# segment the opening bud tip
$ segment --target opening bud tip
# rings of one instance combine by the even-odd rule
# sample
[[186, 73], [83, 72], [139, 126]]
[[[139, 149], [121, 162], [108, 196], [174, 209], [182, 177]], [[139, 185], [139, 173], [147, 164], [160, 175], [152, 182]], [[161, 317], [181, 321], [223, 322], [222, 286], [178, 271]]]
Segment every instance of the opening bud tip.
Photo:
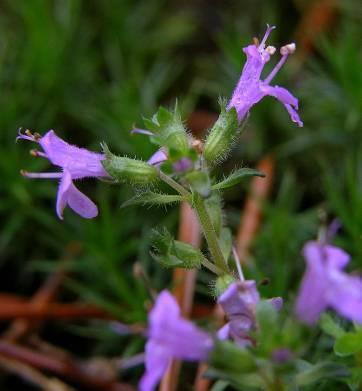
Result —
[[198, 139], [194, 139], [192, 142], [192, 146], [196, 151], [197, 153], [201, 155], [203, 151], [203, 143], [202, 141]]

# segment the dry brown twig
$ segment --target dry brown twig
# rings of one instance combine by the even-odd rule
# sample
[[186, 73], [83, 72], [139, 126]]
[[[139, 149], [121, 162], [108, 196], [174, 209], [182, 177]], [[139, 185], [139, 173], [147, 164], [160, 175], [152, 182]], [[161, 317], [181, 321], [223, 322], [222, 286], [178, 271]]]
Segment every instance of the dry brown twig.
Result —
[[19, 298], [13, 299], [9, 302], [7, 300], [3, 300], [0, 294], [0, 320], [9, 320], [21, 318], [21, 327], [16, 326], [16, 330], [12, 328], [4, 334], [3, 338], [9, 341], [17, 341], [25, 337], [25, 334], [29, 334], [30, 331], [27, 325], [34, 325], [38, 321], [42, 321], [50, 319], [85, 319], [89, 318], [100, 319], [107, 319], [114, 320], [115, 318], [112, 314], [96, 306], [82, 303], [51, 303], [44, 307], [37, 307], [27, 300]]
[[43, 370], [83, 385], [89, 389], [109, 391], [130, 391], [135, 389], [132, 386], [122, 383], [116, 381], [117, 371], [111, 360], [97, 358], [84, 362], [79, 362], [70, 357], [63, 359], [52, 357], [47, 354], [41, 353], [22, 346], [4, 341], [0, 341], [0, 357], [4, 357], [21, 363], [27, 365], [36, 370]]
[[254, 177], [250, 186], [250, 191], [245, 203], [241, 217], [239, 228], [236, 237], [236, 249], [241, 262], [241, 263], [246, 264], [249, 256], [251, 245], [261, 224], [262, 214], [262, 206], [271, 191], [274, 173], [274, 160], [272, 156], [268, 155], [261, 160], [257, 166], [257, 169], [265, 174], [265, 178]]
[[75, 389], [62, 382], [56, 378], [50, 378], [46, 376], [39, 371], [35, 369], [31, 366], [20, 362], [16, 360], [9, 359], [4, 357], [0, 357], [0, 366], [6, 371], [17, 375], [26, 381], [36, 386], [45, 391], [75, 391]]
[[[64, 270], [60, 269], [52, 273], [48, 277], [43, 285], [30, 300], [27, 307], [30, 313], [33, 311], [35, 315], [44, 311], [50, 302], [54, 300], [63, 281], [65, 275]], [[10, 318], [16, 318], [9, 327], [7, 331], [3, 334], [3, 338], [10, 341], [18, 341], [24, 338], [28, 334], [32, 332], [35, 328], [40, 327], [40, 323], [33, 320], [36, 316], [31, 316], [26, 319], [22, 318], [21, 314], [17, 314], [16, 311], [11, 315], [11, 309], [16, 310], [19, 305], [20, 304], [7, 307], [2, 304], [1, 308], [6, 314], [6, 309], [10, 310]]]

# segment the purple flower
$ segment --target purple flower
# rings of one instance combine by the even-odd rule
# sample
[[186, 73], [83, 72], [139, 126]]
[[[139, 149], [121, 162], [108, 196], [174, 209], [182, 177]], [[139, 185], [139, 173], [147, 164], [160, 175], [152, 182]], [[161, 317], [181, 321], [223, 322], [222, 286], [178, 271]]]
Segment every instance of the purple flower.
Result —
[[227, 108], [235, 107], [237, 112], [239, 121], [243, 119], [253, 105], [260, 101], [264, 97], [268, 95], [274, 97], [284, 104], [293, 122], [297, 122], [298, 126], [304, 126], [297, 113], [298, 107], [298, 101], [289, 91], [282, 87], [276, 86], [271, 86], [270, 83], [287, 59], [289, 55], [295, 51], [295, 44], [293, 43], [281, 47], [280, 52], [282, 56], [278, 63], [267, 77], [262, 81], [260, 79], [262, 71], [266, 63], [270, 60], [270, 56], [274, 54], [276, 50], [273, 46], [269, 46], [265, 47], [266, 40], [271, 32], [275, 27], [268, 27], [262, 40], [258, 46], [254, 44], [243, 48], [243, 50], [247, 57], [241, 76], [231, 98]]
[[293, 358], [293, 354], [289, 348], [282, 348], [275, 349], [272, 353], [271, 357], [273, 362], [280, 364], [283, 364], [292, 360]]
[[341, 315], [354, 321], [362, 323], [362, 279], [356, 276], [352, 276], [345, 273], [341, 270], [349, 263], [350, 256], [340, 248], [315, 241], [310, 241], [304, 246], [303, 255], [306, 261], [307, 265], [306, 271], [301, 285], [295, 308], [298, 317], [303, 323], [312, 324], [318, 321], [320, 314], [329, 307], [334, 309]]
[[155, 152], [149, 159], [147, 162], [149, 164], [158, 167], [168, 159], [168, 156], [164, 148], [161, 148]]
[[105, 158], [104, 154], [92, 152], [69, 144], [57, 136], [52, 129], [43, 136], [26, 131], [23, 135], [19, 130], [19, 135], [16, 139], [24, 139], [38, 143], [42, 147], [43, 151], [32, 151], [33, 155], [43, 157], [47, 159], [53, 164], [61, 168], [62, 172], [44, 173], [33, 173], [22, 171], [23, 175], [29, 178], [60, 179], [57, 196], [56, 211], [59, 218], [63, 220], [63, 210], [67, 205], [82, 217], [87, 218], [93, 218], [97, 216], [98, 212], [97, 206], [74, 186], [73, 181], [87, 177], [110, 178], [100, 162]]
[[173, 164], [173, 168], [174, 172], [178, 173], [182, 173], [186, 171], [191, 170], [193, 167], [193, 163], [190, 158], [184, 157], [180, 159]]
[[[256, 329], [256, 320], [255, 316], [256, 306], [260, 300], [260, 296], [257, 290], [255, 281], [251, 280], [233, 282], [219, 298], [218, 302], [224, 310], [229, 321], [219, 330], [218, 335], [219, 339], [226, 339], [231, 338], [238, 344], [243, 347], [252, 345], [253, 341], [249, 335], [250, 331]], [[280, 309], [282, 305], [282, 299], [278, 297], [268, 300], [272, 303], [276, 310]]]
[[146, 371], [141, 380], [138, 388], [142, 391], [153, 390], [167, 369], [169, 364], [172, 359], [178, 359], [194, 361], [205, 360], [213, 346], [213, 339], [205, 332], [196, 327], [193, 323], [182, 318], [180, 313], [180, 309], [175, 299], [168, 291], [164, 290], [159, 295], [154, 306], [149, 315], [149, 320], [150, 324], [148, 334], [149, 338], [146, 347], [146, 354], [145, 361]]

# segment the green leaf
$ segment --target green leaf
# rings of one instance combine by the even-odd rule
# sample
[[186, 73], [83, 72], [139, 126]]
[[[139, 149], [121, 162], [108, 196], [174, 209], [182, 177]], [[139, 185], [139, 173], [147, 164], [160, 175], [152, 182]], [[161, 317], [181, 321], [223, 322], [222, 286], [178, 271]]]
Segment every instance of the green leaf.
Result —
[[351, 371], [352, 372], [350, 381], [349, 379], [348, 382], [348, 384], [352, 391], [360, 391], [361, 389], [360, 387], [362, 383], [362, 368], [358, 367], [356, 368], [352, 368]]
[[238, 374], [243, 373], [247, 373], [256, 369], [257, 367], [254, 359], [250, 351], [245, 348], [242, 348], [235, 344], [229, 341], [216, 341], [213, 350], [210, 355], [209, 360], [209, 364], [211, 368], [216, 369], [221, 371], [224, 370], [228, 372], [234, 372]]
[[219, 189], [223, 189], [231, 187], [241, 182], [244, 177], [254, 176], [265, 177], [265, 174], [257, 170], [249, 168], [240, 168], [232, 173], [230, 176], [226, 178], [222, 181], [212, 186], [213, 191], [214, 190]]
[[122, 208], [130, 206], [142, 204], [143, 205], [155, 205], [157, 206], [170, 204], [183, 201], [184, 199], [182, 196], [165, 194], [148, 191], [144, 193], [138, 194], [121, 205]]
[[270, 302], [265, 300], [261, 300], [256, 307], [256, 315], [257, 323], [259, 328], [258, 333], [259, 344], [263, 349], [267, 349], [273, 345], [273, 341], [276, 335], [279, 330], [278, 317], [278, 313], [274, 306]]
[[236, 390], [251, 390], [249, 389], [263, 390], [267, 389], [264, 378], [257, 372], [247, 373], [243, 374], [239, 374], [236, 372], [232, 373], [211, 368], [208, 368], [203, 377], [214, 379], [222, 379], [228, 383]]
[[334, 346], [334, 350], [337, 355], [342, 356], [348, 356], [362, 351], [362, 331], [359, 331], [355, 333], [349, 332], [350, 333], [345, 333], [339, 337], [337, 339]]
[[333, 319], [329, 314], [325, 313], [324, 313], [321, 318], [320, 322], [320, 326], [325, 333], [335, 338], [342, 336], [345, 332]]
[[162, 126], [166, 124], [173, 119], [173, 114], [165, 108], [162, 106], [160, 106], [158, 111], [157, 114], [157, 121], [160, 126]]
[[298, 373], [295, 378], [295, 381], [298, 386], [306, 386], [316, 382], [330, 378], [334, 379], [344, 377], [348, 377], [350, 374], [349, 370], [343, 365], [333, 362], [322, 362], [315, 365], [305, 365], [306, 363], [302, 361], [302, 365], [298, 365], [302, 368], [302, 372]]
[[219, 380], [221, 381], [216, 381], [214, 385], [212, 386], [211, 391], [223, 391], [229, 386], [229, 382]]
[[209, 367], [205, 375], [206, 377], [219, 380], [224, 380], [230, 382], [237, 389], [242, 390], [249, 387], [257, 387], [259, 390], [263, 385], [263, 381], [258, 372], [258, 366], [250, 350], [240, 347], [234, 343], [229, 341], [216, 341], [214, 347], [214, 348], [209, 357]]

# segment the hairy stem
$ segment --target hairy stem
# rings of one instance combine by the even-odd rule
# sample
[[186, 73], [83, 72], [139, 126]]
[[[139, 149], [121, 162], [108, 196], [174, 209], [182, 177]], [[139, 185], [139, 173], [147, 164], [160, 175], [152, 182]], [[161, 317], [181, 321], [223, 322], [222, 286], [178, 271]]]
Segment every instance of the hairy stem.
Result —
[[[203, 198], [195, 192], [194, 203], [193, 207], [194, 207], [199, 218], [202, 229], [215, 265], [206, 259], [203, 260], [203, 266], [207, 268], [214, 273], [218, 275], [222, 274], [227, 271], [226, 263], [219, 244], [218, 238], [207, 210]], [[173, 179], [159, 170], [160, 179], [162, 180], [179, 193], [190, 201], [191, 195], [185, 188]]]
[[189, 198], [191, 194], [182, 186], [180, 184], [170, 177], [162, 172], [163, 171], [159, 171], [159, 173], [160, 179], [166, 183], [175, 190], [183, 196], [187, 198]]
[[217, 275], [221, 275], [224, 274], [224, 270], [221, 269], [217, 266], [211, 262], [206, 258], [203, 258], [202, 263], [203, 266], [208, 269], [212, 272]]
[[195, 193], [194, 200], [194, 207], [198, 215], [203, 232], [208, 245], [209, 250], [216, 266], [224, 272], [227, 272], [227, 268], [226, 263], [219, 244], [218, 238], [213, 225], [205, 204], [204, 200], [199, 194]]

